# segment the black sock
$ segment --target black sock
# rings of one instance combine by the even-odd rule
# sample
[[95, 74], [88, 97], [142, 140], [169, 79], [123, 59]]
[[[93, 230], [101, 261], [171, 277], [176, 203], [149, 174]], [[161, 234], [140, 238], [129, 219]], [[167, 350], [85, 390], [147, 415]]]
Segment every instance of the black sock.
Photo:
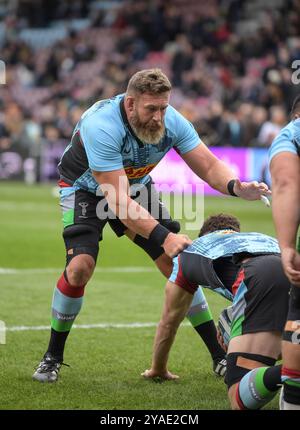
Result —
[[51, 328], [51, 335], [47, 351], [47, 353], [51, 353], [51, 355], [52, 355], [60, 361], [63, 361], [63, 356], [65, 344], [67, 337], [68, 337], [69, 331], [63, 332], [58, 332]]
[[281, 371], [282, 365], [274, 365], [266, 370], [263, 377], [263, 381], [267, 389], [271, 391], [277, 391], [282, 382], [281, 381]]
[[211, 355], [213, 360], [220, 359], [218, 360], [225, 358], [226, 354], [224, 350], [222, 349], [217, 340], [217, 333], [214, 321], [212, 320], [211, 320], [194, 327], [197, 332], [200, 336], [204, 342]]

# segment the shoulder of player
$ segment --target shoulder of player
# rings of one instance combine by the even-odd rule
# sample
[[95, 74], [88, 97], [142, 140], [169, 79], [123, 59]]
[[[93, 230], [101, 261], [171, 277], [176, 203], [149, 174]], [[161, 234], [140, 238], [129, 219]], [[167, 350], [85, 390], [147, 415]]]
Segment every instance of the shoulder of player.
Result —
[[293, 130], [294, 124], [293, 126], [293, 121], [291, 121], [284, 127], [283, 127], [279, 133], [275, 138], [272, 143], [272, 145], [279, 144], [277, 143], [284, 139], [287, 140], [291, 141], [293, 137]]
[[79, 129], [84, 130], [91, 129], [92, 127], [94, 133], [106, 133], [117, 139], [120, 138], [122, 139], [125, 134], [125, 131], [120, 112], [119, 108], [114, 104], [108, 103], [102, 107], [97, 109], [96, 103], [93, 108], [87, 115], [83, 116], [80, 122]]
[[166, 110], [166, 114], [165, 118], [170, 121], [175, 120], [179, 118], [181, 118], [185, 119], [183, 115], [173, 106], [169, 104]]
[[171, 105], [169, 105], [166, 111], [165, 120], [165, 125], [168, 130], [172, 133], [176, 134], [176, 133], [181, 130], [179, 129], [189, 124], [189, 121], [175, 108]]
[[293, 142], [294, 132], [294, 125], [292, 120], [291, 122], [286, 125], [275, 138], [272, 143], [269, 149], [269, 160], [271, 161], [274, 156], [281, 152], [287, 152], [285, 151], [291, 152], [296, 154], [297, 153], [296, 148]]

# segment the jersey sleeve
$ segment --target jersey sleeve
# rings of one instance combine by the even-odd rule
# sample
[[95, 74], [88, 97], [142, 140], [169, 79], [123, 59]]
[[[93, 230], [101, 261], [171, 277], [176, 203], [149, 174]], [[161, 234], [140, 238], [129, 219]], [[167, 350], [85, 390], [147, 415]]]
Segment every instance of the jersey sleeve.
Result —
[[297, 155], [297, 151], [296, 147], [293, 142], [293, 127], [285, 127], [274, 140], [269, 150], [269, 164], [273, 158], [278, 154], [282, 152], [290, 152], [296, 155]]
[[89, 167], [95, 171], [111, 171], [121, 169], [123, 168], [123, 164], [121, 152], [121, 144], [122, 138], [121, 133], [117, 131], [117, 125], [114, 130], [108, 120], [108, 125], [104, 125], [102, 119], [101, 124], [97, 124], [93, 118], [88, 118], [82, 122], [80, 129], [80, 133], [88, 159]]
[[180, 154], [184, 154], [197, 147], [201, 142], [200, 138], [194, 127], [184, 116], [174, 109], [174, 127], [176, 138], [175, 142], [174, 147], [177, 148]]

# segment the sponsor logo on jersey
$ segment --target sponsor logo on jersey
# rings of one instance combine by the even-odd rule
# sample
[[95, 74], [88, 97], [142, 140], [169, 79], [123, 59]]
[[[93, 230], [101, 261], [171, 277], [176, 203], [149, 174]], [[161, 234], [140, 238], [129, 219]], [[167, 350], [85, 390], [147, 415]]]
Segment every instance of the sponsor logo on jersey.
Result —
[[129, 179], [134, 179], [141, 178], [145, 176], [149, 173], [150, 173], [152, 169], [156, 166], [157, 163], [152, 163], [154, 164], [150, 164], [144, 167], [137, 168], [131, 167], [126, 167], [125, 170], [126, 174]]

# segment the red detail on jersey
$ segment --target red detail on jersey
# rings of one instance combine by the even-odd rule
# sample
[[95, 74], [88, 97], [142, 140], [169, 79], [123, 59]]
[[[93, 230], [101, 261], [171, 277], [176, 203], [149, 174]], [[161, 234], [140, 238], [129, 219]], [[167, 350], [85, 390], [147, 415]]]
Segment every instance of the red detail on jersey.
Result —
[[194, 294], [198, 287], [198, 285], [187, 280], [184, 275], [182, 269], [182, 267], [180, 261], [180, 256], [178, 256], [178, 271], [175, 282], [178, 286], [182, 288], [191, 294]]
[[239, 272], [237, 277], [233, 285], [232, 286], [232, 293], [235, 297], [235, 295], [241, 283], [244, 279], [245, 278], [245, 274], [244, 269], [241, 269]]
[[155, 167], [157, 163], [153, 163], [144, 167], [138, 168], [137, 169], [133, 167], [127, 167], [124, 169], [128, 178], [130, 179], [134, 179], [141, 178], [145, 176]]
[[57, 283], [57, 287], [61, 293], [68, 297], [77, 298], [81, 297], [84, 295], [84, 291], [85, 285], [78, 287], [71, 286], [66, 280], [64, 275], [63, 273]]
[[281, 373], [282, 375], [287, 376], [292, 379], [296, 378], [300, 378], [300, 371], [292, 369], [286, 368], [287, 367], [282, 367]]
[[72, 185], [68, 184], [61, 179], [62, 180], [60, 180], [57, 182], [59, 187], [63, 188], [65, 187], [69, 187]]
[[81, 138], [80, 131], [81, 130], [77, 130], [76, 134], [78, 134], [79, 140], [80, 145], [83, 146], [84, 146]]

